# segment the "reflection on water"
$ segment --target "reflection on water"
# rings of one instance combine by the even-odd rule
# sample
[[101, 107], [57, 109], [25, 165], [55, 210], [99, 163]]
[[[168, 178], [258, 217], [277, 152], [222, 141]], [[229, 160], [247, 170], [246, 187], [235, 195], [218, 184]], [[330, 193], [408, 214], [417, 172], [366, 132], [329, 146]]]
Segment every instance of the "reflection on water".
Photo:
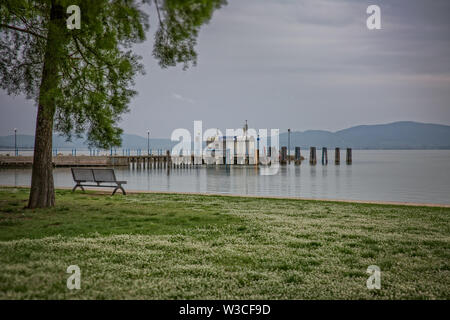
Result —
[[[338, 166], [334, 165], [334, 159], [330, 159], [327, 167], [320, 164], [311, 167], [306, 160], [299, 166], [292, 165], [281, 166], [279, 172], [272, 176], [259, 175], [259, 168], [248, 166], [217, 166], [173, 169], [115, 168], [118, 179], [128, 181], [126, 187], [130, 190], [142, 190], [188, 192], [205, 192], [250, 195], [262, 195], [315, 198], [417, 202], [450, 204], [450, 150], [416, 151], [370, 151], [354, 150], [353, 165], [342, 164]], [[31, 169], [1, 169], [0, 174], [0, 185], [30, 185]], [[74, 186], [69, 168], [57, 168], [54, 172], [55, 186]]]

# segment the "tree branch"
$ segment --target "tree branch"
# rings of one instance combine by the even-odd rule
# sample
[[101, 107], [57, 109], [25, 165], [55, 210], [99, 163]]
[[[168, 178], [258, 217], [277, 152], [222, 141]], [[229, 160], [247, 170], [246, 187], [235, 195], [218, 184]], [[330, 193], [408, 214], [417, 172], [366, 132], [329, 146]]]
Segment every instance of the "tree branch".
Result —
[[78, 38], [74, 36], [73, 37], [75, 43], [76, 49], [77, 49], [79, 54], [80, 54], [82, 58], [86, 63], [87, 64], [92, 66], [95, 67], [90, 61], [90, 60], [87, 59], [83, 53], [83, 52], [80, 47], [78, 42]]
[[160, 11], [158, 5], [157, 0], [154, 0], [154, 3], [156, 8], [159, 21], [161, 27], [163, 27], [162, 20], [161, 21]]
[[35, 61], [33, 62], [23, 63], [17, 66], [17, 69], [27, 66], [38, 65], [38, 64], [42, 64], [42, 61]]
[[26, 29], [22, 29], [17, 27], [4, 24], [0, 24], [0, 27], [2, 27], [10, 29], [21, 32], [27, 33], [34, 36], [44, 39], [48, 39], [47, 38], [43, 36], [32, 31]]
[[[106, 64], [107, 67], [109, 67], [109, 71], [115, 73], [113, 74], [117, 75], [117, 72], [115, 70], [113, 65], [108, 61], [101, 56], [96, 50], [92, 48], [88, 45], [81, 39], [80, 39], [75, 36], [74, 37], [74, 38], [76, 41], [77, 48], [80, 52], [80, 53], [85, 61], [86, 60], [82, 54], [81, 50], [78, 45], [78, 43], [77, 41], [80, 41], [81, 45], [88, 50], [101, 61]], [[94, 67], [99, 68], [98, 66], [94, 66], [93, 64]]]

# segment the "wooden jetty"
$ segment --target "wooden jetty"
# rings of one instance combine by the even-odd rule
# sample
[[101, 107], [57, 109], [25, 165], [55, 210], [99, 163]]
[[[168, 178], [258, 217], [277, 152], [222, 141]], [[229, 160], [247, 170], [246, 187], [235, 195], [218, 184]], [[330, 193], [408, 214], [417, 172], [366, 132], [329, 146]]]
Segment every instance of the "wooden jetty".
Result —
[[[225, 156], [217, 163], [217, 158], [205, 159], [201, 157], [195, 157], [194, 154], [183, 156], [171, 156], [170, 151], [166, 151], [166, 154], [152, 155], [111, 155], [107, 156], [69, 155], [61, 155], [53, 156], [52, 162], [55, 167], [87, 167], [130, 166], [133, 168], [183, 168], [200, 165], [231, 165], [258, 165], [262, 164], [261, 160], [261, 156], [258, 149], [256, 155], [250, 163], [248, 154], [243, 161], [237, 161], [238, 157], [235, 153], [233, 159], [229, 160]], [[33, 156], [16, 156], [0, 155], [0, 167], [31, 167], [33, 162]], [[286, 146], [280, 148], [279, 157], [280, 165], [285, 165], [291, 161], [294, 161], [295, 165], [300, 165], [304, 159], [300, 153], [300, 147], [295, 147], [295, 155], [289, 155]], [[311, 165], [316, 165], [317, 161], [316, 147], [311, 147], [309, 161]], [[352, 164], [352, 148], [346, 148], [346, 164]], [[326, 165], [328, 162], [327, 148], [322, 148], [322, 164]], [[335, 164], [340, 164], [340, 148], [335, 148]], [[271, 154], [277, 152], [274, 147], [269, 147], [267, 156], [271, 157]], [[232, 163], [225, 163], [230, 160]]]
[[[87, 156], [82, 155], [78, 156], [66, 155], [60, 155], [56, 156], [53, 156], [52, 160], [54, 167], [93, 167], [116, 166], [124, 166], [135, 165], [141, 163], [162, 163], [167, 162], [168, 156], [166, 155], [133, 156]], [[31, 167], [33, 162], [33, 156], [0, 156], [0, 167]]]

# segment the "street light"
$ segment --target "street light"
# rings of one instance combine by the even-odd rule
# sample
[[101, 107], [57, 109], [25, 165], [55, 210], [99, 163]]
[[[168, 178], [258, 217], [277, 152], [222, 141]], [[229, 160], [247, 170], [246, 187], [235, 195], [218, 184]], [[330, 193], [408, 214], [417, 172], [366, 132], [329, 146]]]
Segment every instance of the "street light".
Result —
[[288, 161], [290, 164], [290, 137], [291, 129], [288, 129]]
[[150, 145], [149, 140], [150, 131], [148, 129], [147, 131], [148, 141], [147, 145], [148, 143], [148, 149], [147, 152], [149, 156], [150, 154], [150, 147], [149, 149]]
[[15, 152], [15, 156], [18, 156], [17, 143], [17, 128], [14, 128], [14, 136]]

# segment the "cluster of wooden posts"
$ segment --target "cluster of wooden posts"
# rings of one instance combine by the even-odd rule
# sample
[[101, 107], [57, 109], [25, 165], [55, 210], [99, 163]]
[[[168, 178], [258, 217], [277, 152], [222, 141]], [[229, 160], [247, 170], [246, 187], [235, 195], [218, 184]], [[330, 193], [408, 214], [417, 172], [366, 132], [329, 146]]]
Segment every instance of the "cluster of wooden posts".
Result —
[[[186, 168], [194, 166], [198, 164], [203, 164], [207, 163], [203, 159], [200, 162], [196, 161], [194, 155], [185, 156], [183, 161], [179, 161], [176, 157], [171, 156], [170, 151], [166, 151], [166, 154], [162, 155], [150, 155], [122, 156], [112, 156], [112, 164], [114, 165], [127, 164], [132, 166], [130, 167], [159, 168]], [[295, 151], [293, 156], [289, 155], [287, 147], [283, 146], [280, 151], [279, 158], [280, 165], [290, 164], [292, 160], [295, 165], [300, 165], [304, 158], [301, 155], [301, 151], [300, 147], [295, 147]], [[317, 165], [317, 154], [316, 147], [310, 147], [309, 164], [312, 165]], [[322, 165], [328, 165], [328, 151], [326, 147], [322, 147], [322, 156], [321, 161]], [[352, 164], [352, 148], [346, 148], [346, 164]], [[339, 166], [341, 157], [340, 156], [341, 151], [340, 148], [335, 148], [335, 164]], [[259, 163], [258, 151], [257, 156], [256, 163]], [[235, 158], [232, 164], [237, 165]], [[224, 162], [226, 166], [226, 162], [224, 158]], [[245, 164], [249, 164], [246, 160]]]
[[[300, 147], [295, 147], [295, 151], [293, 159], [292, 156], [288, 155], [287, 148], [282, 146], [280, 156], [280, 164], [284, 165], [291, 162], [291, 160], [297, 165], [301, 164], [302, 157], [301, 156]], [[310, 152], [309, 161], [310, 165], [317, 165], [317, 156], [316, 147], [310, 147]], [[328, 151], [326, 147], [323, 147], [322, 150], [322, 162], [321, 160], [322, 165], [328, 165]], [[347, 147], [346, 152], [346, 164], [352, 164], [352, 149]], [[335, 164], [338, 165], [340, 164], [340, 148], [335, 148]]]
[[[310, 151], [310, 163], [311, 165], [315, 165], [317, 163], [316, 148], [311, 146]], [[328, 163], [328, 151], [326, 147], [322, 147], [322, 165], [327, 165]], [[346, 152], [346, 164], [351, 164], [352, 162], [352, 149], [347, 147]], [[338, 165], [340, 164], [340, 148], [335, 148], [335, 164]]]
[[171, 167], [173, 163], [171, 158], [170, 151], [166, 151], [166, 155], [153, 155], [151, 154], [147, 155], [125, 156], [112, 156], [113, 159], [126, 159], [126, 163], [133, 168], [137, 167], [137, 168], [141, 167], [148, 168], [164, 168]]

